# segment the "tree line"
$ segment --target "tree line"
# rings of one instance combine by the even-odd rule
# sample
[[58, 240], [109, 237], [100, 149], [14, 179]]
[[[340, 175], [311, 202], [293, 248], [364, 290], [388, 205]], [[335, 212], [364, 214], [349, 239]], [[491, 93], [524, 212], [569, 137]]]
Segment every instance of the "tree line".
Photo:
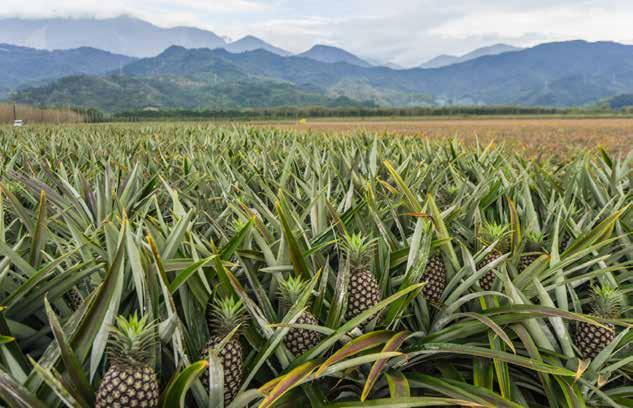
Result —
[[229, 120], [233, 119], [246, 120], [320, 118], [336, 118], [349, 117], [354, 118], [369, 117], [409, 117], [432, 116], [460, 116], [511, 115], [553, 115], [570, 113], [569, 109], [512, 106], [447, 106], [445, 107], [417, 107], [395, 108], [360, 107], [338, 107], [334, 108], [316, 107], [253, 109], [192, 110], [155, 110], [122, 112], [112, 115], [111, 119], [117, 121], [160, 120]]

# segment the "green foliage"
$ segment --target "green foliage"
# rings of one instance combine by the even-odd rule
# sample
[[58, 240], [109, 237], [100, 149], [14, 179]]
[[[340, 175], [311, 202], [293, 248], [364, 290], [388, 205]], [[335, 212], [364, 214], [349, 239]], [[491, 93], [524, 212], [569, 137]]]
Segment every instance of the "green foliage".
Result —
[[176, 109], [187, 110], [208, 109], [213, 110], [259, 108], [272, 108], [288, 106], [319, 106], [335, 108], [340, 106], [357, 107], [372, 107], [371, 103], [358, 102], [345, 97], [330, 97], [314, 89], [306, 89], [284, 82], [255, 78], [243, 78], [234, 80], [214, 82], [203, 79], [163, 76], [155, 77], [115, 76], [72, 76], [63, 78], [40, 87], [27, 88], [16, 93], [13, 99], [21, 103], [40, 106], [69, 106], [95, 109], [110, 113], [138, 110], [142, 112], [134, 116], [150, 115], [153, 111]]
[[[580, 151], [567, 157], [541, 155], [537, 161], [501, 146], [425, 140], [415, 136], [317, 134], [240, 126], [161, 124], [114, 124], [68, 127], [0, 128], [0, 306], [0, 406], [90, 406], [111, 363], [118, 358], [146, 363], [157, 374], [164, 405], [202, 407], [219, 404], [229, 390], [240, 390], [230, 408], [257, 406], [467, 406], [505, 407], [632, 406], [631, 359], [632, 174], [633, 156], [616, 156], [604, 151]], [[350, 268], [367, 267], [376, 278], [381, 300], [354, 317], [345, 317]], [[436, 303], [425, 301], [423, 277], [430, 257], [444, 264], [447, 279]], [[575, 328], [609, 333], [595, 357], [586, 360], [576, 344]], [[319, 332], [317, 343], [296, 356], [285, 343], [291, 330], [297, 339], [304, 333]], [[523, 270], [529, 236], [539, 230], [541, 247]], [[208, 328], [206, 312], [209, 302], [223, 333]], [[495, 284], [484, 292], [478, 283], [490, 270], [495, 272]], [[496, 254], [498, 237], [512, 240], [509, 252]], [[209, 341], [220, 335], [222, 343], [199, 360]], [[279, 302], [279, 291], [293, 293], [289, 302]], [[239, 383], [223, 384], [237, 372], [243, 372]], [[70, 293], [79, 293], [80, 303], [70, 302]], [[225, 356], [240, 356], [226, 365]], [[311, 320], [299, 319], [309, 309]], [[211, 379], [207, 387], [198, 378]]]

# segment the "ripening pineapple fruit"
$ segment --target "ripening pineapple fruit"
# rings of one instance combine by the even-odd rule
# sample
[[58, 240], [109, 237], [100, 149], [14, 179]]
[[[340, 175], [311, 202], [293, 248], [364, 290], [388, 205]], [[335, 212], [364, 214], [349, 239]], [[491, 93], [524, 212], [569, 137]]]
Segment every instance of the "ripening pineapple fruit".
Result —
[[427, 302], [438, 303], [446, 287], [447, 275], [446, 268], [442, 257], [438, 251], [428, 259], [425, 271], [422, 277], [422, 281], [426, 283], [422, 289], [422, 293]]
[[436, 204], [441, 208], [447, 207], [451, 205], [455, 200], [460, 190], [458, 185], [451, 184], [447, 187], [439, 191], [436, 195]]
[[538, 232], [531, 232], [527, 234], [527, 241], [525, 249], [526, 254], [522, 255], [519, 261], [518, 269], [521, 273], [530, 266], [539, 256], [537, 253], [543, 251], [543, 243], [544, 237], [542, 233]]
[[566, 234], [564, 234], [561, 239], [559, 245], [559, 254], [564, 252], [569, 246], [571, 242], [571, 238], [570, 235]]
[[[303, 354], [318, 344], [322, 338], [321, 333], [312, 330], [295, 328], [290, 328], [284, 339], [285, 346], [296, 356]], [[280, 292], [284, 308], [287, 310], [291, 308], [308, 288], [309, 282], [303, 280], [299, 278], [290, 277], [286, 280], [280, 280]], [[318, 320], [310, 311], [304, 311], [295, 322], [295, 324], [308, 325], [320, 325]]]
[[[210, 303], [207, 312], [207, 320], [211, 334], [211, 338], [205, 346], [201, 354], [201, 359], [206, 359], [211, 350], [218, 347], [228, 334], [245, 320], [242, 301], [237, 301], [231, 297], [227, 297], [214, 303]], [[218, 352], [223, 369], [224, 377], [224, 400], [225, 404], [229, 404], [236, 396], [242, 383], [243, 377], [243, 349], [239, 339], [239, 332], [236, 332], [224, 345]], [[205, 370], [201, 377], [202, 382], [207, 388], [209, 385], [209, 372]]]
[[[498, 242], [497, 246], [476, 266], [479, 270], [488, 264], [495, 261], [504, 254], [508, 252], [510, 248], [509, 242], [507, 237], [508, 227], [507, 225], [492, 223], [488, 223], [483, 226], [480, 239], [481, 243], [486, 246], [489, 246], [495, 242]], [[480, 278], [479, 283], [480, 287], [485, 291], [491, 291], [497, 276], [494, 270], [490, 270]]]
[[[583, 322], [578, 322], [574, 336], [574, 341], [583, 358], [590, 359], [594, 358], [615, 339], [615, 326], [611, 323], [603, 323], [607, 328], [597, 326]], [[594, 287], [593, 290], [591, 308], [591, 314], [597, 318], [614, 319], [619, 317], [622, 305], [622, 297], [621, 292], [608, 286], [602, 287]]]
[[79, 289], [75, 286], [68, 291], [65, 295], [66, 302], [73, 311], [76, 311], [80, 307], [84, 300], [82, 295]]
[[346, 319], [349, 320], [377, 304], [381, 299], [381, 292], [377, 281], [369, 267], [371, 260], [374, 245], [374, 241], [369, 241], [358, 234], [345, 237], [344, 247], [350, 266], [350, 278], [348, 290], [348, 300], [346, 314]]
[[152, 350], [155, 343], [155, 327], [147, 322], [147, 315], [139, 320], [135, 314], [129, 320], [122, 317], [116, 318], [116, 327], [112, 329], [108, 351], [108, 358], [110, 362], [110, 367], [106, 373], [97, 391], [95, 407], [100, 408], [133, 407], [140, 407], [151, 408], [158, 407], [160, 393], [156, 373], [150, 364]]

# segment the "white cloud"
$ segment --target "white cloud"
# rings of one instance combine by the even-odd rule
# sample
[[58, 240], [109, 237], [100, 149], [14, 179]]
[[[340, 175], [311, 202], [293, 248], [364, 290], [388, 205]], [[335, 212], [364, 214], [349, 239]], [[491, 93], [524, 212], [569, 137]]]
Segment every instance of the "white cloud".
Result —
[[[270, 12], [272, 5], [253, 0], [144, 0], [131, 2], [123, 0], [110, 0], [106, 1], [94, 0], [57, 0], [53, 2], [49, 0], [3, 0], [0, 16], [14, 16], [35, 18], [46, 17], [87, 17], [106, 18], [126, 14], [158, 20], [162, 19], [178, 21], [178, 24], [185, 24], [193, 16], [207, 16], [215, 14], [225, 16], [245, 15], [253, 13], [261, 13]], [[168, 17], [175, 14], [176, 18]]]
[[537, 32], [550, 36], [563, 38], [568, 37], [576, 38], [580, 37], [590, 40], [606, 39], [621, 40], [629, 40], [632, 35], [630, 27], [633, 20], [633, 7], [628, 7], [618, 10], [600, 8], [596, 6], [574, 7], [559, 7], [548, 8], [528, 11], [522, 11], [474, 13], [443, 24], [430, 30], [431, 34], [439, 35], [451, 38], [462, 39], [477, 35], [496, 34], [501, 34], [508, 38], [519, 38], [527, 34]]

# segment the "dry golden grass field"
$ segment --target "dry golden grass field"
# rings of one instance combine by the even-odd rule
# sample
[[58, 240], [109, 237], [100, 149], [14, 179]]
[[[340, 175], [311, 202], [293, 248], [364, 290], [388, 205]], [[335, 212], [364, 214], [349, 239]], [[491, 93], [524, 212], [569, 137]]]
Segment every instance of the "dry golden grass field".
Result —
[[348, 133], [362, 131], [385, 133], [396, 135], [418, 135], [431, 138], [445, 138], [456, 137], [470, 143], [478, 138], [483, 144], [493, 141], [511, 146], [518, 149], [526, 149], [534, 152], [553, 153], [563, 153], [580, 148], [592, 149], [598, 146], [603, 146], [613, 152], [630, 152], [633, 145], [633, 118], [524, 118], [517, 118], [421, 119], [401, 120], [378, 119], [372, 120], [309, 120], [305, 123], [293, 122], [259, 123], [258, 126], [294, 129], [312, 132], [333, 132]]

